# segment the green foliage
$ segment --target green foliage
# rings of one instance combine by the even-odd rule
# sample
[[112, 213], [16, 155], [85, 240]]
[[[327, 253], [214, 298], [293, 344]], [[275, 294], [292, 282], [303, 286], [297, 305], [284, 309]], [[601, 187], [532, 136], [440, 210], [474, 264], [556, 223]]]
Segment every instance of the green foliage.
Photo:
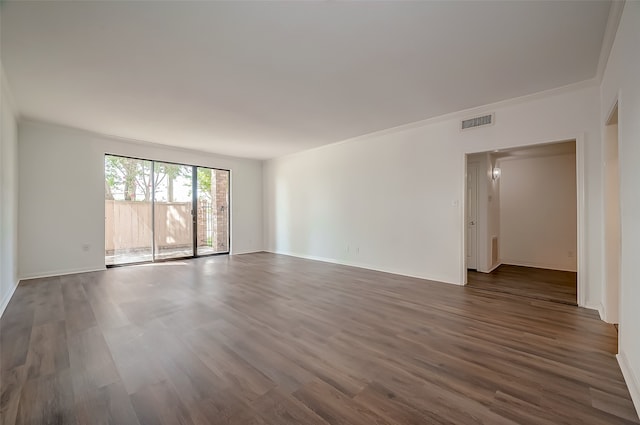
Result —
[[125, 200], [150, 200], [150, 178], [151, 162], [128, 158], [107, 155], [105, 158], [105, 199], [114, 199], [114, 194], [122, 194]]
[[[150, 201], [152, 193], [151, 182], [151, 161], [115, 156], [105, 155], [105, 199], [123, 199], [129, 201]], [[189, 178], [191, 173], [181, 165], [156, 162], [154, 166], [155, 178], [153, 183], [155, 191], [162, 185], [166, 185], [168, 202], [173, 202], [173, 187], [175, 180], [181, 177]], [[210, 200], [211, 198], [212, 180], [213, 170], [205, 168], [197, 168], [197, 177], [200, 196]]]
[[204, 196], [208, 199], [211, 199], [212, 177], [212, 170], [205, 168], [197, 168], [197, 175], [199, 190], [199, 195]]
[[[152, 192], [151, 187], [151, 161], [108, 155], [105, 158], [105, 199], [114, 199], [115, 194], [122, 194], [124, 200], [131, 201], [150, 201]], [[183, 167], [175, 164], [156, 163], [155, 168], [155, 175], [154, 188], [156, 189], [167, 180], [171, 198], [172, 196], [173, 183], [176, 178], [183, 175]]]

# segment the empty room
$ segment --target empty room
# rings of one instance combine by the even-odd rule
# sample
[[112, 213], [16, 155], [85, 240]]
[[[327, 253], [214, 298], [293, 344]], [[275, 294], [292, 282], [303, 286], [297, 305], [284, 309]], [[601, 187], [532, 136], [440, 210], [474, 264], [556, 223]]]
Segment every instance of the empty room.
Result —
[[388, 424], [639, 424], [640, 394], [640, 146], [640, 1], [65, 1], [7, 0], [0, 2], [0, 424], [257, 424]]

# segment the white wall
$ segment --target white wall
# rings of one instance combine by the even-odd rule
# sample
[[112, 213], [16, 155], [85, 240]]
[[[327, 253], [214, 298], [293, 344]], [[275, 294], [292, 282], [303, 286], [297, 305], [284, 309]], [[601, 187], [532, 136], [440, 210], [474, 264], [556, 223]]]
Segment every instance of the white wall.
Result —
[[[218, 156], [146, 143], [132, 142], [68, 128], [42, 123], [21, 121], [19, 125], [19, 166], [20, 184], [19, 207], [20, 211], [19, 230], [19, 273], [21, 278], [104, 269], [104, 154], [106, 153], [220, 168], [231, 169], [231, 254], [262, 250], [262, 163], [258, 161]], [[81, 247], [87, 243], [91, 248], [86, 253]]]
[[502, 159], [499, 163], [502, 173], [500, 180], [500, 263], [560, 270], [577, 271], [576, 253], [577, 249], [577, 216], [576, 157], [574, 153], [569, 155], [543, 156]]
[[17, 208], [18, 204], [17, 133], [15, 110], [8, 85], [5, 78], [4, 72], [0, 63], [0, 78], [1, 82], [0, 95], [0, 236], [0, 315], [1, 315], [9, 301], [18, 283], [17, 266], [17, 225], [18, 217]]
[[[596, 85], [566, 89], [488, 106], [438, 119], [387, 131], [269, 161], [264, 165], [265, 205], [265, 241], [267, 249], [274, 252], [321, 259], [459, 284], [463, 281], [463, 245], [464, 154], [503, 148], [579, 138], [584, 142], [586, 215], [584, 224], [586, 236], [582, 278], [586, 289], [581, 296], [581, 304], [596, 308], [600, 307], [602, 276], [602, 204], [601, 139], [599, 121], [599, 89]], [[463, 132], [458, 130], [459, 119], [483, 112], [496, 112], [496, 125]]]
[[640, 2], [626, 1], [616, 37], [603, 78], [601, 89], [601, 106], [599, 122], [603, 134], [610, 111], [618, 98], [618, 130], [621, 216], [621, 260], [619, 344], [619, 360], [628, 385], [638, 411], [640, 411], [640, 308], [640, 269], [637, 263], [640, 256], [640, 84], [640, 55], [637, 50], [640, 45]]

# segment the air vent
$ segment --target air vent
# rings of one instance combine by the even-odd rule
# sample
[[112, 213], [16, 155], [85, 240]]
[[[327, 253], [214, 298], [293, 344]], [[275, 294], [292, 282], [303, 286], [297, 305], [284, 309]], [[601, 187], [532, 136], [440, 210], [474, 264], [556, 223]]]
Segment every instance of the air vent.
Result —
[[483, 126], [492, 125], [494, 121], [494, 114], [490, 114], [482, 116], [476, 117], [464, 120], [461, 123], [461, 130], [466, 130]]

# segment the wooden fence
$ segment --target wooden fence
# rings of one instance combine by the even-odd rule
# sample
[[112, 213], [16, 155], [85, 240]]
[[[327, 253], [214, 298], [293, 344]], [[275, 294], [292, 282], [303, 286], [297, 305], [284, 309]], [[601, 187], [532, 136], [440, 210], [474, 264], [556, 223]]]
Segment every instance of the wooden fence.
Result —
[[[116, 250], [132, 250], [150, 248], [152, 237], [152, 204], [146, 202], [105, 200], [105, 249], [109, 254]], [[155, 211], [156, 233], [156, 243], [158, 249], [189, 247], [193, 244], [192, 230], [191, 203], [165, 202], [157, 202]], [[208, 243], [199, 239], [199, 245]]]

